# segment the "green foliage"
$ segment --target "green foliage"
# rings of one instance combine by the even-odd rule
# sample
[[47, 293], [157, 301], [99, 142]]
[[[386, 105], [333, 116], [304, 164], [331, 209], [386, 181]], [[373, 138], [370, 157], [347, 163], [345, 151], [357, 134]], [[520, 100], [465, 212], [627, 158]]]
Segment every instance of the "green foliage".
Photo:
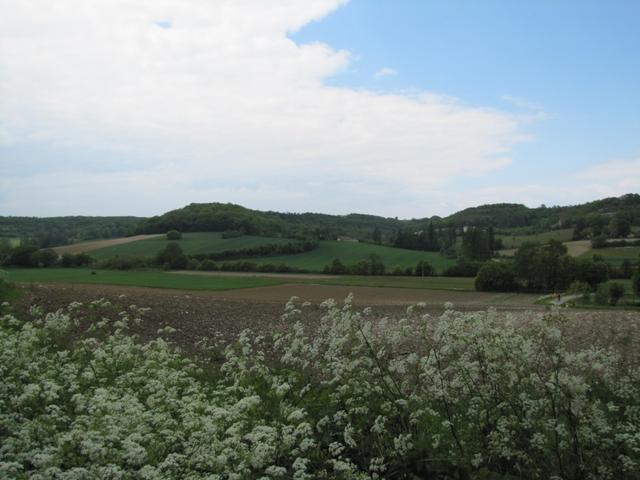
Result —
[[632, 290], [637, 297], [640, 297], [640, 270], [637, 270], [633, 275], [631, 279]]
[[182, 234], [178, 230], [172, 229], [174, 230], [169, 230], [166, 235], [166, 239], [170, 241], [176, 241], [181, 239], [182, 238]]
[[470, 228], [465, 232], [463, 234], [462, 239], [461, 256], [467, 259], [474, 261], [474, 260], [483, 261], [488, 260], [492, 255], [492, 245], [494, 241], [492, 230], [486, 230], [478, 228]]
[[608, 268], [605, 263], [586, 259], [577, 260], [567, 255], [567, 248], [558, 241], [551, 241], [543, 245], [532, 243], [525, 243], [517, 250], [514, 256], [514, 268], [517, 278], [521, 279], [528, 290], [539, 291], [561, 291], [566, 289], [573, 281], [578, 280], [586, 282], [593, 288], [608, 279]]
[[609, 283], [609, 303], [614, 306], [618, 304], [619, 300], [624, 296], [625, 290], [624, 285], [616, 282]]
[[179, 244], [175, 242], [169, 242], [162, 251], [158, 253], [155, 260], [156, 264], [162, 266], [166, 269], [172, 269], [174, 270], [185, 269], [187, 265], [187, 258]]
[[608, 237], [604, 234], [600, 234], [592, 239], [591, 244], [593, 249], [601, 249], [606, 247], [607, 245], [607, 241]]
[[[501, 321], [495, 311], [460, 314], [448, 309], [436, 322], [413, 306], [403, 320], [387, 324], [329, 300], [321, 322], [305, 329], [298, 306], [289, 302], [282, 319], [291, 325], [283, 334], [267, 339], [245, 330], [232, 345], [204, 347], [193, 359], [183, 358], [166, 340], [172, 333], [164, 329], [157, 340], [143, 344], [127, 332], [143, 314], [135, 306], [110, 319], [108, 302], [100, 301], [88, 305], [72, 304], [68, 310], [44, 315], [37, 308], [29, 320], [6, 316], [0, 320], [0, 370], [3, 380], [0, 390], [0, 475], [4, 478], [146, 478], [151, 479], [220, 478], [256, 480], [270, 478], [314, 479], [417, 478], [621, 479], [636, 479], [640, 459], [639, 420], [640, 372], [615, 348], [576, 347], [565, 334], [563, 317], [530, 318], [527, 323]], [[72, 334], [77, 326], [90, 329], [82, 338]]]
[[424, 260], [420, 260], [415, 267], [413, 271], [413, 275], [422, 277], [426, 276], [431, 276], [435, 274], [434, 268], [428, 261]]
[[[15, 293], [15, 285], [8, 279], [8, 275], [2, 270], [0, 270], [0, 303], [10, 299]], [[2, 311], [0, 308], [0, 314]]]
[[73, 216], [71, 217], [52, 217], [46, 218], [24, 217], [0, 217], [0, 236], [21, 238], [41, 248], [67, 244], [96, 239], [121, 237], [132, 234], [143, 219], [135, 217], [93, 217]]
[[512, 265], [502, 262], [486, 262], [480, 269], [475, 279], [475, 288], [479, 291], [501, 291], [505, 292], [512, 291], [516, 291], [519, 287]]
[[88, 266], [93, 262], [93, 258], [89, 255], [85, 253], [73, 254], [69, 253], [65, 253], [61, 256], [60, 265], [65, 268], [76, 267], [84, 267]]
[[609, 301], [610, 292], [609, 290], [609, 286], [605, 284], [600, 284], [597, 288], [594, 295], [594, 302], [599, 305], [606, 305]]
[[33, 253], [31, 257], [31, 265], [38, 267], [51, 267], [57, 265], [58, 261], [58, 254], [51, 249], [42, 249]]

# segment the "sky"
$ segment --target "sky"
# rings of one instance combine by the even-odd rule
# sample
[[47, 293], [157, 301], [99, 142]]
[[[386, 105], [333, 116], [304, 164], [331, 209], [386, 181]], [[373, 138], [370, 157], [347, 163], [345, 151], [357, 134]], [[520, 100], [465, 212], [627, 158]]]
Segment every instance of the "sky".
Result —
[[404, 218], [446, 215], [467, 207], [496, 202], [565, 205], [640, 191], [640, 3], [636, 0], [349, 0], [94, 0], [0, 0], [0, 193], [0, 215], [154, 215], [195, 202], [230, 202], [261, 210], [345, 214], [353, 212]]

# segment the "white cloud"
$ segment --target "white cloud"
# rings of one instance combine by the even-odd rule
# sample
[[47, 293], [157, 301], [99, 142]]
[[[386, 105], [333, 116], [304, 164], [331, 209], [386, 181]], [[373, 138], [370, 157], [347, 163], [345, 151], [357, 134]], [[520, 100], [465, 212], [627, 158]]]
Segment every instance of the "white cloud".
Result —
[[[150, 0], [110, 1], [58, 0], [54, 2], [0, 0], [0, 119], [3, 141], [27, 150], [32, 145], [48, 145], [59, 153], [55, 159], [35, 159], [40, 176], [27, 174], [21, 161], [11, 156], [12, 149], [0, 150], [0, 168], [5, 176], [0, 208], [5, 214], [80, 213], [105, 212], [106, 206], [140, 202], [137, 211], [154, 213], [173, 195], [172, 206], [197, 200], [238, 201], [252, 197], [252, 206], [296, 210], [347, 211], [386, 211], [388, 197], [399, 192], [415, 200], [424, 197], [426, 190], [440, 187], [458, 176], [486, 173], [508, 165], [509, 149], [523, 139], [520, 117], [505, 112], [462, 104], [454, 99], [433, 93], [391, 94], [328, 86], [323, 81], [349, 65], [349, 53], [318, 43], [298, 45], [287, 34], [338, 9], [343, 0], [219, 0], [212, 2], [193, 0]], [[113, 154], [128, 158], [117, 176], [97, 173]], [[90, 151], [83, 166], [68, 161], [64, 151], [74, 158]], [[334, 193], [329, 200], [321, 188], [308, 188], [319, 181]], [[308, 200], [288, 206], [286, 199], [303, 197]], [[36, 190], [44, 203], [23, 193]], [[274, 192], [273, 185], [288, 192], [285, 196]], [[197, 181], [201, 186], [193, 191], [188, 185]], [[368, 186], [377, 185], [389, 191], [381, 192]], [[81, 187], [87, 181], [93, 188]]]
[[398, 73], [395, 69], [387, 67], [382, 68], [376, 72], [374, 76], [377, 78], [387, 77], [392, 76], [396, 76]]

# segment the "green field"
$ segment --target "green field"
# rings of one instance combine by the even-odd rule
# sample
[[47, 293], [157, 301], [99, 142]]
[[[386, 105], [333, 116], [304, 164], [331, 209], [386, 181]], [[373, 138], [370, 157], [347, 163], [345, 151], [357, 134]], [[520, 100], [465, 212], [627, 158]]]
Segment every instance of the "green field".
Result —
[[89, 269], [41, 268], [32, 268], [30, 269], [7, 269], [9, 280], [21, 283], [39, 282], [46, 283], [104, 284], [192, 290], [226, 290], [276, 285], [284, 283], [281, 279], [257, 277], [230, 277], [181, 275], [158, 270], [140, 271], [97, 270], [94, 276]]
[[[190, 255], [212, 253], [240, 249], [251, 248], [269, 244], [284, 244], [293, 241], [289, 239], [253, 236], [244, 236], [226, 239], [222, 238], [221, 233], [211, 232], [185, 233], [182, 239], [176, 241], [185, 253]], [[117, 256], [124, 257], [144, 256], [149, 257], [155, 256], [158, 252], [165, 248], [169, 241], [164, 237], [141, 240], [112, 246], [89, 252], [91, 256], [100, 260]]]
[[633, 247], [615, 247], [598, 249], [592, 250], [582, 255], [581, 258], [590, 258], [594, 255], [599, 255], [603, 257], [607, 263], [616, 266], [620, 266], [624, 260], [628, 260], [635, 264], [640, 260], [640, 247], [635, 246]]
[[449, 259], [436, 252], [426, 252], [402, 249], [372, 244], [351, 242], [329, 241], [321, 241], [318, 248], [312, 251], [300, 254], [292, 254], [277, 256], [250, 258], [245, 260], [262, 264], [283, 264], [296, 268], [314, 272], [321, 272], [325, 265], [329, 265], [336, 258], [346, 265], [354, 264], [366, 259], [371, 254], [378, 255], [389, 271], [398, 265], [403, 268], [413, 267], [421, 260], [426, 260], [439, 271], [455, 264], [455, 260]]
[[11, 247], [15, 247], [19, 245], [20, 245], [20, 239], [16, 237], [1, 237], [0, 235], [0, 242], [7, 240], [8, 242]]
[[501, 238], [505, 249], [517, 248], [525, 242], [535, 242], [544, 243], [550, 240], [555, 240], [563, 242], [569, 241], [572, 239], [573, 229], [560, 229], [533, 235], [522, 235], [518, 236], [510, 235], [496, 235], [496, 238]]

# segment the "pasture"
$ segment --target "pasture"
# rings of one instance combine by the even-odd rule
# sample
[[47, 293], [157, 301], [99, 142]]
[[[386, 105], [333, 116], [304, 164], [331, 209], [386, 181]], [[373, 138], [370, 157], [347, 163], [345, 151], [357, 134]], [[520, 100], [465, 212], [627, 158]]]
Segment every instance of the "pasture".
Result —
[[499, 234], [495, 237], [502, 240], [505, 249], [514, 249], [527, 242], [532, 242], [545, 243], [551, 240], [556, 240], [562, 242], [567, 242], [572, 239], [573, 229], [567, 228], [569, 229], [560, 229], [533, 235], [509, 235]]
[[626, 260], [627, 260], [633, 263], [640, 261], [640, 247], [635, 246], [631, 247], [614, 247], [592, 250], [582, 255], [582, 257], [590, 258], [594, 255], [598, 255], [604, 258], [605, 261], [610, 264], [615, 266], [619, 266]]
[[148, 287], [170, 289], [193, 290], [226, 290], [277, 285], [284, 282], [275, 278], [253, 277], [225, 277], [180, 275], [157, 270], [139, 271], [95, 270], [95, 274], [91, 274], [93, 270], [81, 268], [74, 269], [64, 268], [58, 268], [36, 269], [7, 269], [9, 280], [19, 283], [57, 283], [80, 284], [97, 284]]
[[402, 268], [413, 267], [421, 260], [426, 260], [439, 271], [454, 264], [455, 260], [449, 259], [436, 252], [426, 252], [396, 248], [373, 244], [363, 243], [332, 241], [321, 241], [317, 249], [300, 254], [293, 254], [245, 259], [260, 264], [283, 264], [295, 268], [315, 272], [321, 272], [325, 265], [330, 265], [334, 259], [338, 259], [347, 266], [366, 260], [372, 254], [378, 255], [389, 271], [398, 266]]

